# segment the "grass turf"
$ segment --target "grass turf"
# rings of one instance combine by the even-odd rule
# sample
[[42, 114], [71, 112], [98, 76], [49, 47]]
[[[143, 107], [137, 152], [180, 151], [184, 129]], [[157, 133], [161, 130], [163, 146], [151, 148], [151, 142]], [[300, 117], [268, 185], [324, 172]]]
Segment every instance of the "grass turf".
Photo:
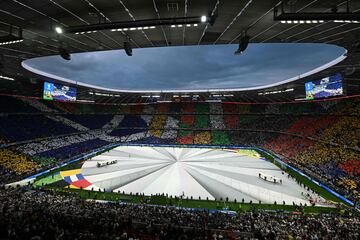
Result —
[[118, 201], [130, 203], [144, 203], [163, 206], [171, 206], [189, 208], [197, 208], [210, 210], [212, 209], [242, 212], [257, 210], [284, 211], [289, 212], [318, 213], [339, 213], [342, 209], [340, 208], [310, 206], [297, 206], [289, 205], [252, 203], [232, 202], [223, 201], [205, 200], [191, 199], [169, 198], [165, 196], [151, 196], [133, 195], [110, 192], [104, 192], [88, 191], [84, 190], [54, 187], [45, 187], [45, 189], [50, 189], [55, 190], [59, 194], [70, 194], [75, 195], [82, 199], [104, 200], [109, 201]]

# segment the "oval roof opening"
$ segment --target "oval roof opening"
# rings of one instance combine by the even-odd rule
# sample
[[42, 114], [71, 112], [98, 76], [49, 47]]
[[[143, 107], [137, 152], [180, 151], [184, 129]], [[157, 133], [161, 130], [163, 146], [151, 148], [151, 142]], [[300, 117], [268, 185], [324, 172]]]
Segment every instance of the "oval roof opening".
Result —
[[242, 55], [233, 55], [239, 45], [230, 44], [222, 45], [178, 46], [174, 47], [140, 48], [134, 49], [132, 57], [127, 56], [123, 50], [115, 50], [72, 54], [72, 61], [65, 61], [59, 55], [29, 59], [22, 62], [25, 68], [38, 74], [63, 81], [106, 90], [123, 91], [182, 91], [213, 90], [217, 89], [228, 90], [245, 90], [258, 89], [273, 86], [292, 81], [336, 64], [344, 59], [345, 49], [334, 45], [323, 44], [285, 43], [267, 43], [265, 44], [250, 44], [247, 50]]

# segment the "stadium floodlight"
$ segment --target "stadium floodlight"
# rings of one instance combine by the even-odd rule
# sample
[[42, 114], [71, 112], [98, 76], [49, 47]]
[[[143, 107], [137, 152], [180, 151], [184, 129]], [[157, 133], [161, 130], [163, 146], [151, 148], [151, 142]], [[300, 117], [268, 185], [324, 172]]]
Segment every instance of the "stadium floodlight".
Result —
[[60, 27], [55, 27], [55, 29], [56, 33], [61, 34], [63, 33], [63, 29]]
[[245, 32], [241, 38], [240, 38], [239, 42], [239, 46], [237, 50], [236, 50], [234, 54], [237, 55], [239, 55], [243, 53], [247, 48], [249, 43], [250, 38]]
[[69, 51], [62, 47], [60, 47], [58, 48], [59, 54], [63, 59], [64, 59], [68, 61], [71, 60], [71, 56], [69, 52]]

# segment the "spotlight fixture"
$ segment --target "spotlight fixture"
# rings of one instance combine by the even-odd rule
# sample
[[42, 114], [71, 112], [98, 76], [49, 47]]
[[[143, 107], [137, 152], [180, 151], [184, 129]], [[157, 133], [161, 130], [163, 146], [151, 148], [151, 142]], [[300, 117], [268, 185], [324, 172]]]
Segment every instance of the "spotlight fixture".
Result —
[[125, 51], [128, 56], [132, 56], [133, 55], [131, 43], [129, 41], [125, 41], [127, 42], [124, 42], [124, 49]]
[[61, 34], [63, 33], [63, 29], [60, 27], [55, 27], [55, 29], [56, 33]]
[[71, 60], [71, 55], [68, 50], [67, 50], [63, 47], [62, 46], [58, 48], [59, 54], [62, 58], [68, 61]]
[[239, 46], [237, 50], [236, 50], [234, 54], [236, 55], [240, 55], [247, 49], [249, 42], [250, 38], [245, 32], [241, 38], [240, 38], [239, 42]]

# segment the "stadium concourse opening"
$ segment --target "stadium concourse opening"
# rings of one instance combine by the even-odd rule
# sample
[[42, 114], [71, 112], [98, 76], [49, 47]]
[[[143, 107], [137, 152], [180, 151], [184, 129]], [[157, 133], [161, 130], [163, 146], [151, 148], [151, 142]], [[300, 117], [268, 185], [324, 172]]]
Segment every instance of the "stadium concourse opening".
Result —
[[273, 1], [247, 0], [175, 1], [123, 0], [43, 1], [7, 0], [0, 2], [0, 239], [19, 240], [67, 239], [90, 240], [96, 239], [109, 240], [266, 240], [288, 239], [319, 240], [360, 239], [360, 44], [359, 39], [360, 1], [340, 0], [279, 0]]

